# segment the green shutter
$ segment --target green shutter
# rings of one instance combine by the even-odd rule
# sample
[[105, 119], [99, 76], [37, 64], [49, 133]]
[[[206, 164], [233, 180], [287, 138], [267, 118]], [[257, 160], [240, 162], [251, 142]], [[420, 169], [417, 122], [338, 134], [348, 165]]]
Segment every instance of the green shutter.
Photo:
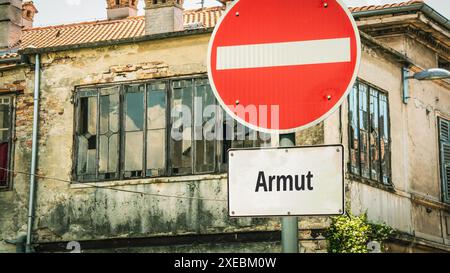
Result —
[[442, 119], [440, 119], [440, 140], [443, 142], [449, 142], [450, 140], [450, 122]]
[[445, 120], [440, 119], [440, 136], [441, 170], [442, 183], [443, 195], [444, 202], [450, 203], [450, 122]]

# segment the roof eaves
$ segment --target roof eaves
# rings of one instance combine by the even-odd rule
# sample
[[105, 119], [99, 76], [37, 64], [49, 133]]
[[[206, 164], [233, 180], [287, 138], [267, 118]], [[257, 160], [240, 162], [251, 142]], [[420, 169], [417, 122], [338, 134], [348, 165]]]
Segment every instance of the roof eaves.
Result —
[[9, 63], [17, 63], [21, 62], [22, 58], [18, 52], [18, 50], [16, 49], [9, 49], [11, 50], [4, 51], [0, 51], [0, 64]]
[[366, 44], [375, 49], [377, 49], [388, 55], [392, 57], [399, 63], [409, 67], [415, 65], [412, 59], [409, 58], [403, 54], [391, 48], [384, 45], [369, 35], [361, 31], [360, 30], [360, 35], [362, 42]]
[[391, 14], [406, 12], [411, 11], [417, 11], [421, 9], [426, 4], [422, 2], [416, 2], [418, 3], [413, 3], [408, 5], [398, 6], [392, 6], [381, 8], [371, 8], [360, 10], [352, 11], [352, 15], [356, 18], [363, 17], [380, 15]]
[[434, 20], [445, 27], [446, 29], [450, 29], [450, 20], [425, 3], [421, 2], [416, 2], [418, 3], [413, 3], [409, 5], [399, 6], [380, 9], [373, 9], [369, 10], [357, 11], [352, 12], [353, 18], [357, 19], [361, 17], [377, 16], [408, 12], [420, 11]]
[[19, 50], [19, 53], [25, 55], [29, 55], [45, 53], [64, 51], [87, 48], [94, 48], [108, 46], [117, 45], [150, 41], [173, 38], [212, 33], [214, 28], [201, 28], [199, 29], [185, 30], [181, 31], [165, 33], [158, 34], [146, 35], [134, 37], [115, 40], [110, 40], [77, 44], [66, 45], [60, 46], [51, 47], [35, 48], [30, 47]]

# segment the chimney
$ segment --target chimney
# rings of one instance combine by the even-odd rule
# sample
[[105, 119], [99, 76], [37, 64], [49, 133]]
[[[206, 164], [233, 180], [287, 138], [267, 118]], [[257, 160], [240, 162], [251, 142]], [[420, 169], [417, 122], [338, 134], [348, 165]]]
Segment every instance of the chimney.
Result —
[[33, 26], [34, 18], [38, 11], [35, 6], [33, 2], [34, 1], [28, 1], [23, 3], [22, 8], [23, 27], [26, 28], [32, 28]]
[[138, 12], [138, 0], [107, 0], [107, 16], [108, 20], [112, 20], [123, 19], [128, 17], [137, 16]]
[[3, 50], [13, 48], [17, 46], [21, 38], [22, 30], [22, 0], [0, 0], [0, 50]]
[[183, 6], [184, 0], [145, 0], [146, 5], [145, 12], [145, 33], [148, 35], [152, 34], [165, 33], [179, 31], [183, 31]]

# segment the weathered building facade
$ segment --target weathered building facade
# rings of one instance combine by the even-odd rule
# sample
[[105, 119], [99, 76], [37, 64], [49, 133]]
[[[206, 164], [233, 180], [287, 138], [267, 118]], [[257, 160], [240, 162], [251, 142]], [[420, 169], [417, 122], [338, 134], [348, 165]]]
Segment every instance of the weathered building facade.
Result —
[[[84, 251], [176, 252], [280, 252], [280, 219], [232, 219], [228, 218], [226, 178], [227, 160], [224, 152], [231, 147], [257, 147], [277, 144], [277, 136], [256, 141], [249, 139], [250, 131], [245, 130], [242, 138], [237, 131], [234, 140], [196, 140], [195, 135], [202, 132], [198, 126], [176, 127], [171, 110], [181, 104], [190, 106], [195, 117], [197, 97], [206, 105], [215, 103], [206, 74], [206, 53], [212, 29], [226, 7], [182, 11], [183, 1], [168, 0], [163, 2], [148, 0], [144, 17], [134, 17], [137, 1], [108, 1], [108, 20], [69, 25], [34, 28], [23, 23], [24, 29], [7, 37], [21, 37], [13, 43], [9, 42], [0, 58], [0, 105], [2, 141], [0, 148], [0, 252], [15, 252], [17, 242], [25, 240], [28, 218], [32, 219], [32, 247], [37, 251], [66, 251], [67, 242], [78, 241]], [[386, 223], [399, 232], [390, 242], [390, 251], [450, 251], [450, 147], [450, 84], [447, 80], [425, 81], [405, 79], [404, 75], [436, 67], [449, 68], [449, 21], [421, 1], [412, 1], [401, 4], [356, 8], [352, 11], [361, 31], [363, 53], [358, 82], [345, 105], [322, 124], [297, 134], [297, 145], [342, 143], [346, 148], [346, 192], [349, 209], [355, 213], [367, 213], [371, 221]], [[329, 224], [328, 218], [300, 218], [300, 243], [302, 251], [323, 252], [326, 248], [323, 232]], [[35, 206], [29, 218], [30, 182], [33, 153], [33, 108], [39, 101], [37, 140]], [[169, 136], [174, 128], [188, 137], [178, 142]], [[28, 12], [20, 13], [32, 19], [36, 10], [27, 5]], [[409, 99], [403, 99], [404, 84], [409, 86]], [[227, 119], [219, 114], [216, 122], [223, 125]], [[13, 27], [0, 27], [1, 37]], [[6, 1], [17, 9], [19, 1]], [[234, 132], [236, 128], [224, 125], [225, 130]], [[39, 98], [33, 99], [38, 90]]]

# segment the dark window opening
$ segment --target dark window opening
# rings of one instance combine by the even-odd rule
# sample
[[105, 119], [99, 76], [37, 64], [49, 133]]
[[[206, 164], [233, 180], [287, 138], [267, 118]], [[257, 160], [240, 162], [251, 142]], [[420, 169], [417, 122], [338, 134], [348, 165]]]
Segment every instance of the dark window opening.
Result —
[[[224, 172], [227, 168], [227, 151], [231, 148], [258, 147], [270, 144], [270, 135], [259, 134], [233, 121], [219, 108], [207, 78], [156, 81], [136, 84], [127, 84], [101, 88], [77, 89], [77, 124], [76, 136], [77, 146], [75, 175], [79, 181], [98, 181], [201, 174]], [[183, 122], [186, 117], [190, 114], [188, 121]], [[174, 134], [180, 136], [179, 138], [171, 136]], [[215, 137], [221, 134], [225, 137]]]
[[12, 115], [13, 108], [12, 107], [12, 97], [0, 97], [0, 189], [8, 188], [10, 185], [10, 181], [11, 177], [10, 173], [11, 165], [12, 143], [12, 128], [13, 124]]
[[387, 95], [373, 87], [361, 82], [357, 82], [349, 96], [349, 132], [350, 164], [349, 169], [351, 173], [358, 176], [385, 184], [391, 184], [390, 145], [389, 110], [388, 98]]

